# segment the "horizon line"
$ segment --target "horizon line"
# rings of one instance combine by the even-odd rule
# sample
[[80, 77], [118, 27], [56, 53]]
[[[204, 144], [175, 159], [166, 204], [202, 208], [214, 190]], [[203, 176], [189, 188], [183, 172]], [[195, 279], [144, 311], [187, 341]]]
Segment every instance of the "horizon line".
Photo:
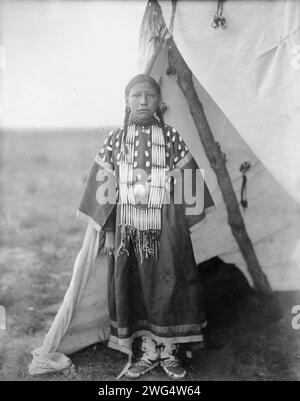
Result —
[[35, 126], [34, 127], [10, 126], [0, 126], [0, 131], [21, 131], [19, 130], [28, 131], [39, 131], [43, 130], [47, 131], [68, 130], [73, 130], [77, 131], [82, 130], [94, 130], [105, 129], [119, 126], [121, 124], [115, 123], [117, 124], [109, 124], [93, 126], [61, 126], [55, 127], [43, 126], [39, 127]]

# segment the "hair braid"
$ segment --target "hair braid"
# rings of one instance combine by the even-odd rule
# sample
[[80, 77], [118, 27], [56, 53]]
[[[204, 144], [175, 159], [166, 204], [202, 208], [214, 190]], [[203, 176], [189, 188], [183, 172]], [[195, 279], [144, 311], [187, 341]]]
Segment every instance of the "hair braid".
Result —
[[167, 133], [166, 132], [166, 128], [167, 130], [166, 123], [165, 125], [163, 114], [160, 108], [158, 107], [156, 110], [156, 114], [158, 118], [161, 125], [162, 131], [163, 129], [163, 134]]
[[[167, 135], [167, 131], [168, 129], [164, 121], [163, 113], [161, 109], [158, 107], [156, 111], [156, 114], [160, 122], [164, 137], [165, 141], [167, 141], [168, 140]], [[174, 168], [174, 156], [173, 147], [171, 141], [171, 135], [169, 138], [170, 144], [169, 142], [170, 148], [170, 157], [169, 164], [170, 170]]]
[[125, 109], [125, 113], [123, 127], [123, 140], [125, 146], [126, 141], [128, 126], [129, 119], [130, 115], [130, 109], [126, 104]]

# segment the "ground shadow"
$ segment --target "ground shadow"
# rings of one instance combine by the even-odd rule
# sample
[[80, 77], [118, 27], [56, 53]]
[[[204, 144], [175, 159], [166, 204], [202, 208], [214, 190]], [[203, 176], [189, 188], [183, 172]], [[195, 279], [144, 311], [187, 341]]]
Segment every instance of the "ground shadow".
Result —
[[[296, 341], [298, 333], [291, 327], [291, 309], [293, 305], [300, 304], [300, 294], [295, 292], [275, 292], [273, 297], [264, 297], [251, 287], [242, 272], [234, 264], [226, 264], [220, 258], [216, 257], [199, 265], [199, 272], [204, 291], [204, 300], [208, 323], [205, 333], [204, 348], [201, 344], [182, 346], [179, 354], [188, 370], [187, 380], [300, 380], [296, 372], [300, 364], [298, 357], [300, 343]], [[98, 344], [72, 355], [73, 362], [84, 370], [88, 367], [91, 380], [115, 380], [127, 360], [126, 356], [118, 352], [106, 348], [104, 344]], [[158, 369], [150, 374], [143, 376], [141, 380], [167, 380], [162, 370]]]

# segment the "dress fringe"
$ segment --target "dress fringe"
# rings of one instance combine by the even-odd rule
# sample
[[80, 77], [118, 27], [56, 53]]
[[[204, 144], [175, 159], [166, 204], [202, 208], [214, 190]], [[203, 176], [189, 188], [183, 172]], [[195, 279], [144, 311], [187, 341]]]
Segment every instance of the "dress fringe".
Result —
[[129, 248], [132, 243], [135, 253], [136, 257], [140, 259], [141, 263], [142, 263], [144, 259], [153, 258], [158, 261], [160, 242], [159, 244], [160, 234], [160, 230], [140, 230], [134, 227], [126, 225], [122, 225], [121, 230], [121, 243], [119, 248], [117, 252], [117, 257], [125, 253], [129, 254]]

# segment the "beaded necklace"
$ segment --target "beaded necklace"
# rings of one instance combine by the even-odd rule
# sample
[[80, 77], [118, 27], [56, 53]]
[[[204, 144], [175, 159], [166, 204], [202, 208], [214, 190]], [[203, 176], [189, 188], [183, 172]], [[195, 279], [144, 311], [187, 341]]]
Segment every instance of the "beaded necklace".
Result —
[[[135, 124], [131, 124], [128, 126], [126, 138], [123, 130], [121, 148], [119, 160], [119, 182], [121, 213], [122, 241], [118, 254], [123, 250], [128, 253], [129, 237], [133, 240], [136, 253], [140, 256], [142, 262], [145, 257], [153, 255], [158, 256], [159, 238], [161, 227], [161, 211], [165, 193], [166, 169], [166, 148], [163, 130], [155, 124], [148, 128], [151, 129], [151, 181], [144, 184], [134, 184], [134, 169], [136, 165], [133, 159], [139, 142], [135, 139], [139, 135]], [[140, 190], [146, 194], [147, 204], [143, 206], [137, 200]], [[142, 190], [140, 185], [144, 185], [144, 189]]]

